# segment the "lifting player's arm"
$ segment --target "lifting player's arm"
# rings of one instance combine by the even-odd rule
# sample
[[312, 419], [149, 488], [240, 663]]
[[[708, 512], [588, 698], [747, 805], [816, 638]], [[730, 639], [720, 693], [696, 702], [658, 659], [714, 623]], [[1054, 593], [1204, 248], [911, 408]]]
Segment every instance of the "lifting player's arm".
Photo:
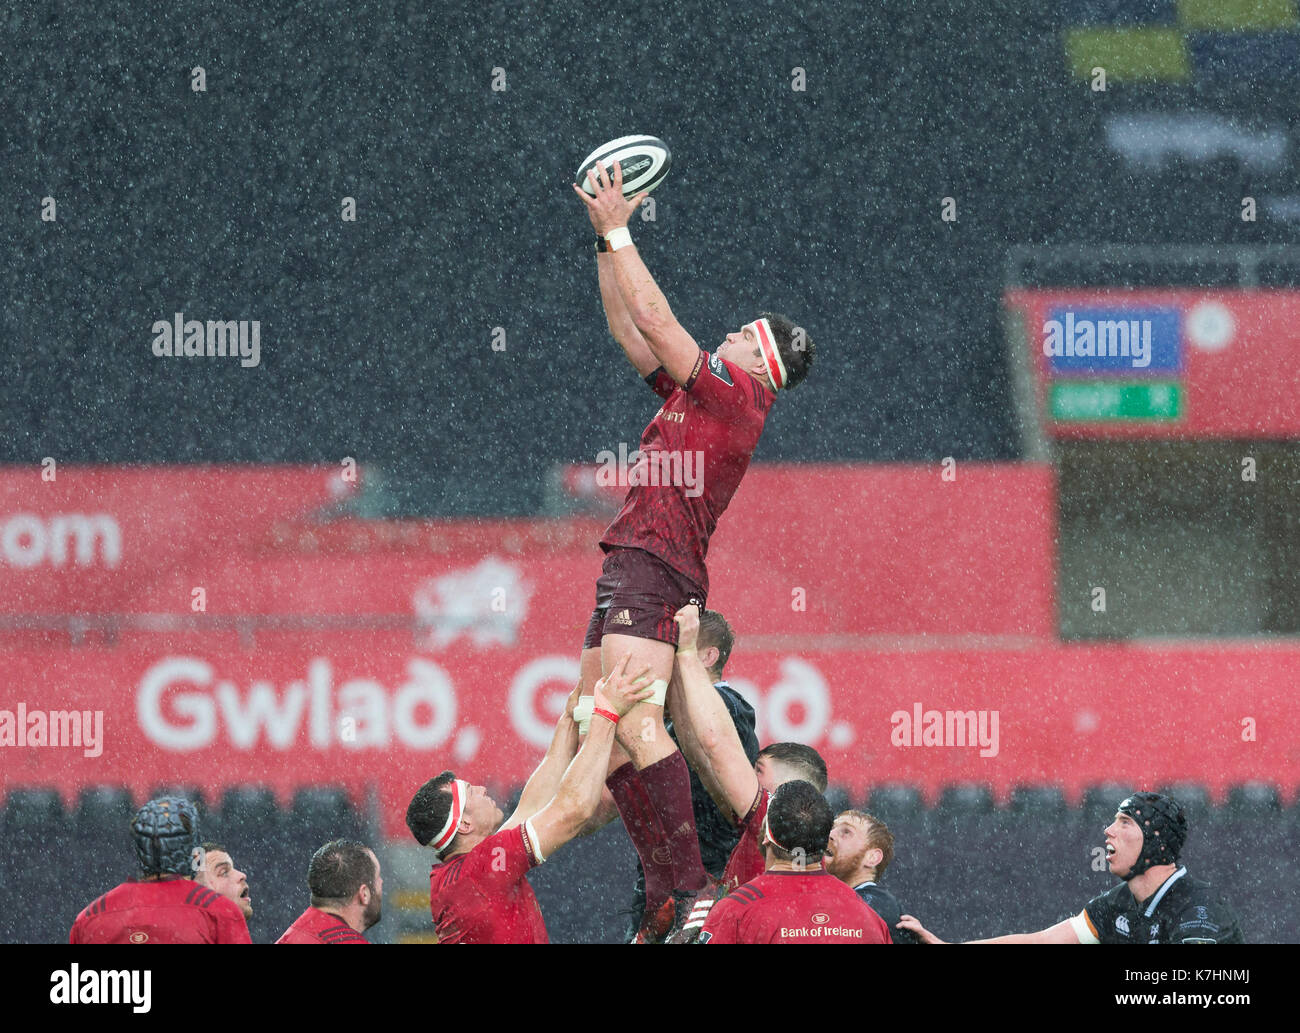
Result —
[[571, 715], [578, 700], [581, 682], [568, 697], [565, 709], [557, 722], [551, 743], [544, 757], [527, 781], [516, 808], [500, 829], [505, 830], [521, 825], [539, 811], [556, 793], [563, 775], [578, 749], [578, 728]]
[[679, 638], [674, 677], [669, 696], [669, 705], [678, 739], [684, 754], [723, 813], [743, 817], [754, 803], [759, 791], [757, 776], [745, 753], [733, 720], [696, 651], [699, 622], [699, 608], [693, 604], [682, 608], [674, 617], [679, 627]]
[[[654, 364], [646, 373], [661, 365], [677, 384], [684, 384], [696, 370], [701, 352], [699, 346], [677, 321], [663, 295], [633, 246], [624, 246], [609, 253], [615, 281], [626, 311], [654, 359]], [[626, 228], [628, 220], [644, 196], [644, 192], [629, 200], [623, 197], [621, 165], [615, 163], [613, 183], [609, 180], [603, 166], [598, 163], [589, 174], [589, 181], [597, 196], [590, 198], [574, 183], [573, 189], [587, 206], [592, 223], [598, 233], [605, 236], [615, 229]]]
[[[1062, 944], [1099, 943], [1085, 911], [1048, 928], [1029, 934], [1011, 934], [983, 940], [963, 941], [969, 943]], [[924, 943], [946, 943], [923, 927], [917, 919], [910, 915], [902, 915], [898, 927], [915, 932]]]
[[543, 857], [548, 857], [556, 849], [577, 836], [590, 819], [600, 803], [611, 751], [615, 740], [615, 722], [603, 717], [600, 711], [611, 712], [620, 718], [637, 703], [654, 694], [648, 678], [651, 669], [647, 668], [633, 677], [627, 675], [626, 669], [631, 657], [626, 653], [608, 677], [598, 682], [594, 688], [595, 710], [586, 738], [565, 771], [553, 799], [532, 818], [532, 825]]
[[638, 373], [645, 379], [661, 365], [629, 314], [618, 287], [615, 276], [612, 251], [597, 254], [598, 274], [601, 296], [610, 332]]

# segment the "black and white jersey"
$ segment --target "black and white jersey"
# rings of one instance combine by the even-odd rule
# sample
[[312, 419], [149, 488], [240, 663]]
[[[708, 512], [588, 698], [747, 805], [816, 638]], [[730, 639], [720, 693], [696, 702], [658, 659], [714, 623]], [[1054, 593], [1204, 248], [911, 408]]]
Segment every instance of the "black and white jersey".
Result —
[[1081, 943], [1244, 943], [1237, 916], [1229, 904], [1209, 884], [1191, 877], [1181, 865], [1148, 899], [1138, 902], [1125, 882], [1094, 898], [1072, 922]]

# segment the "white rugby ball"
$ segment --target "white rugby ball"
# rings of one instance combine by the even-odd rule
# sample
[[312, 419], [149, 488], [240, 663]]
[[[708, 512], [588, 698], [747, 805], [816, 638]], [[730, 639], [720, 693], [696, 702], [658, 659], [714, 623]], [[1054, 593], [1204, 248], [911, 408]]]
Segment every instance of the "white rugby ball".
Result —
[[629, 199], [642, 191], [651, 191], [663, 181], [670, 168], [671, 154], [666, 144], [659, 138], [645, 135], [633, 135], [610, 141], [589, 154], [579, 167], [576, 180], [580, 188], [590, 196], [594, 196], [586, 174], [598, 163], [603, 164], [611, 177], [614, 162], [620, 163], [623, 179], [623, 195]]

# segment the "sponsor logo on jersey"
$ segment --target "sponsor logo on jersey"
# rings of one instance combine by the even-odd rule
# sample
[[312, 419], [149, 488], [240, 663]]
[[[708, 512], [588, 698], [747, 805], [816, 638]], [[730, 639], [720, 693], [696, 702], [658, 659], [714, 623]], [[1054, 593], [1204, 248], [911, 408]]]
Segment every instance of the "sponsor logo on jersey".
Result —
[[1159, 922], [1157, 921], [1151, 925], [1149, 932], [1149, 943], [1159, 943]]
[[1129, 923], [1126, 916], [1121, 915], [1116, 918], [1115, 925], [1116, 930], [1122, 935], [1126, 937], [1130, 935], [1130, 930]]
[[129, 941], [134, 944], [140, 944], [148, 942], [149, 937], [147, 933], [142, 931], [138, 931], [130, 934]]
[[628, 609], [623, 609], [610, 618], [610, 623], [631, 626], [633, 622]]
[[830, 917], [825, 913], [817, 913], [811, 916], [811, 921], [817, 925], [824, 925], [830, 921]]
[[708, 366], [710, 372], [729, 386], [733, 384], [729, 371], [718, 356], [715, 354], [709, 357]]

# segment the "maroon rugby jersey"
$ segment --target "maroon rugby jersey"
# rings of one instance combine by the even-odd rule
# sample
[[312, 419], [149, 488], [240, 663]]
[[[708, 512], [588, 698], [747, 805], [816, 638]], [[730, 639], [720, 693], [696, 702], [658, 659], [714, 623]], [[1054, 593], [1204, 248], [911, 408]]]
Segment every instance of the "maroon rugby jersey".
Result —
[[69, 944], [250, 944], [251, 940], [242, 912], [232, 901], [190, 880], [177, 875], [153, 881], [132, 881], [121, 884], [95, 900], [77, 916], [69, 936]]
[[805, 944], [828, 943], [887, 944], [892, 942], [885, 922], [848, 886], [821, 869], [810, 871], [771, 871], [753, 879], [714, 904], [700, 933], [699, 943], [792, 943]]
[[771, 795], [765, 790], [760, 790], [749, 812], [741, 821], [741, 837], [730, 855], [723, 876], [724, 889], [729, 892], [763, 874], [765, 867], [765, 856], [762, 844], [764, 824]]
[[309, 906], [275, 942], [279, 944], [369, 944], [368, 940], [337, 916]]
[[543, 918], [533, 890], [524, 875], [537, 863], [524, 825], [490, 835], [471, 850], [432, 868], [430, 903], [439, 944], [545, 944], [549, 942]]
[[635, 547], [653, 554], [707, 592], [708, 582], [705, 560], [709, 539], [742, 479], [761, 435], [775, 396], [741, 368], [701, 351], [694, 370], [684, 386], [678, 386], [662, 368], [646, 379], [665, 402], [642, 435], [639, 460], [628, 472], [629, 488], [622, 508], [601, 539], [602, 547]]

